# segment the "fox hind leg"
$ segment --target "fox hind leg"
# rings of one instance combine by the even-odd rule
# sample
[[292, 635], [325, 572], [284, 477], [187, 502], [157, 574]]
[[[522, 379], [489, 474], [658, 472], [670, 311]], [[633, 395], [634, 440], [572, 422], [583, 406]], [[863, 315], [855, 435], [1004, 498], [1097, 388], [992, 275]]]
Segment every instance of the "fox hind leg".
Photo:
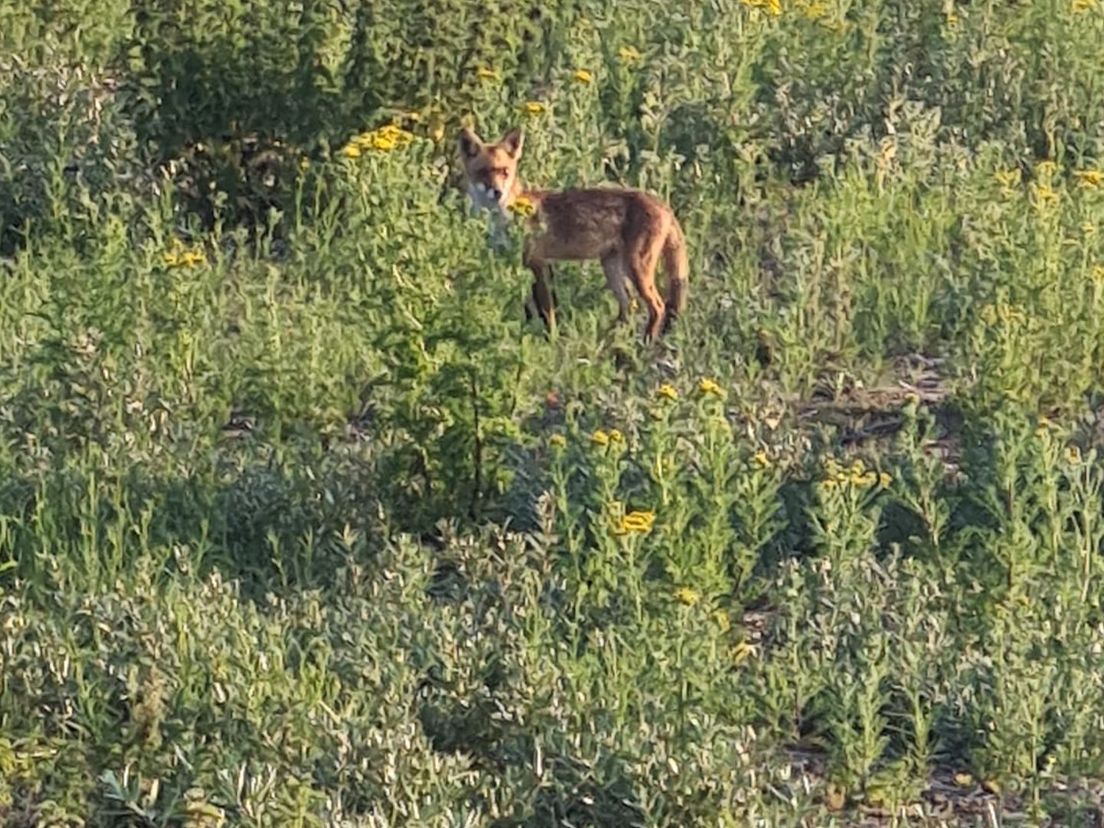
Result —
[[606, 279], [607, 285], [615, 297], [619, 308], [616, 324], [624, 324], [627, 320], [630, 307], [630, 299], [628, 290], [629, 280], [629, 274], [622, 251], [615, 251], [602, 258], [601, 263]]
[[552, 274], [551, 266], [531, 248], [527, 248], [524, 253], [523, 262], [532, 272], [534, 277], [530, 299], [527, 303], [527, 315], [532, 315], [531, 305], [535, 306], [536, 311], [540, 314], [546, 326], [550, 331], [555, 328], [555, 302], [553, 293], [550, 285]]
[[644, 335], [644, 341], [650, 342], [656, 339], [663, 324], [665, 313], [665, 303], [655, 284], [655, 274], [665, 240], [665, 233], [652, 232], [643, 235], [633, 241], [626, 251], [629, 275], [634, 286], [648, 308], [648, 321]]

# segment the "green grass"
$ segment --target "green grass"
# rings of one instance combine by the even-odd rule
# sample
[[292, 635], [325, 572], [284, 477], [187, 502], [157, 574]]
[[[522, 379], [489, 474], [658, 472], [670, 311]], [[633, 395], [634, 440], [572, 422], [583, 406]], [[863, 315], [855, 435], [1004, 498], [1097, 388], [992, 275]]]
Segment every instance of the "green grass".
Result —
[[[877, 814], [898, 825], [1095, 822], [1104, 774], [1104, 614], [1101, 431], [1104, 355], [1103, 6], [1098, 2], [923, 4], [897, 0], [712, 4], [375, 0], [346, 3], [70, 2], [0, 5], [0, 201], [0, 822], [9, 825], [687, 826], [853, 824]], [[559, 328], [551, 338], [522, 312], [530, 281], [516, 254], [488, 250], [485, 223], [467, 215], [452, 167], [455, 130], [466, 121], [488, 136], [525, 126], [524, 176], [545, 187], [606, 180], [647, 187], [672, 201], [692, 254], [689, 309], [665, 341], [642, 347], [643, 313], [614, 330], [615, 305], [596, 264], [558, 266]], [[397, 119], [414, 137], [388, 151], [345, 152], [350, 138]]]

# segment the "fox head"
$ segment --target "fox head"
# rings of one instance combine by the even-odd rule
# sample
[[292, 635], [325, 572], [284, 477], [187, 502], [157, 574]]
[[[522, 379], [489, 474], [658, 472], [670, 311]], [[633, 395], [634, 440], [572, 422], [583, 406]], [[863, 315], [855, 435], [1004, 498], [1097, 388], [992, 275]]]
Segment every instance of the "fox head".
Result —
[[523, 143], [523, 134], [519, 128], [510, 129], [497, 143], [485, 143], [470, 129], [465, 127], [459, 133], [458, 148], [466, 179], [469, 198], [476, 207], [503, 212], [513, 197], [517, 180], [517, 170]]

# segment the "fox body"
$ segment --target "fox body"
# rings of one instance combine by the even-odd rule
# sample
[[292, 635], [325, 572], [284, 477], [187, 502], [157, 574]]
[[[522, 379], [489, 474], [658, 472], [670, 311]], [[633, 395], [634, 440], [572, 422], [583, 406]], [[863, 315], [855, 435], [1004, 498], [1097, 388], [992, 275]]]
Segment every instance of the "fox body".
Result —
[[[500, 234], [511, 212], [528, 213], [522, 262], [534, 273], [531, 301], [549, 328], [555, 324], [550, 262], [598, 260], [601, 264], [609, 287], [619, 304], [618, 323], [626, 322], [630, 307], [630, 282], [648, 308], [648, 322], [643, 336], [647, 342], [664, 332], [684, 308], [687, 294], [688, 262], [684, 234], [671, 208], [653, 195], [639, 190], [616, 187], [579, 188], [556, 191], [526, 188], [517, 176], [523, 141], [521, 130], [512, 129], [497, 143], [485, 143], [467, 127], [459, 133], [458, 146], [469, 198], [475, 208], [490, 211], [497, 221], [496, 234]], [[661, 261], [667, 280], [666, 300], [656, 288], [656, 270]]]

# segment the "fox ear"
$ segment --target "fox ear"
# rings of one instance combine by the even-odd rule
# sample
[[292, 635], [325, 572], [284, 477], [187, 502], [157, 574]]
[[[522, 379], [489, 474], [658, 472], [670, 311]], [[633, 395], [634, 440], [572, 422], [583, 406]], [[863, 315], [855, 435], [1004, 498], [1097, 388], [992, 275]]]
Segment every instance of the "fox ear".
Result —
[[521, 151], [524, 141], [524, 137], [520, 128], [515, 127], [506, 133], [503, 137], [500, 143], [514, 158], [518, 157]]
[[460, 131], [458, 137], [458, 147], [461, 155], [467, 158], [472, 158], [479, 152], [483, 145], [483, 143], [477, 135], [468, 127], [463, 127]]

